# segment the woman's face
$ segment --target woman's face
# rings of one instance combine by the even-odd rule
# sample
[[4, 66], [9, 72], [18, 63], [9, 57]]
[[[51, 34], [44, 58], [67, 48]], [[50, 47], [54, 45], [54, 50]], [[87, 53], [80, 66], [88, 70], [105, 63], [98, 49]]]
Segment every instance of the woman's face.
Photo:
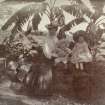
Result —
[[84, 37], [80, 36], [78, 40], [79, 44], [80, 43], [84, 42]]

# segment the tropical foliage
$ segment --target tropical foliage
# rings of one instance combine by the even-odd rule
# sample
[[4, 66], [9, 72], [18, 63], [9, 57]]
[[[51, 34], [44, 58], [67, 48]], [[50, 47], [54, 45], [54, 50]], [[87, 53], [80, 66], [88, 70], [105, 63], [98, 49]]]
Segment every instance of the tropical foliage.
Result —
[[[6, 45], [7, 51], [8, 49], [9, 54], [7, 57], [8, 59], [8, 56], [10, 60], [14, 60], [10, 65], [12, 69], [12, 66], [15, 66], [15, 72], [17, 69], [17, 76], [20, 80], [22, 76], [22, 82], [26, 83], [26, 85], [28, 84], [31, 89], [36, 90], [36, 82], [38, 83], [41, 88], [46, 89], [49, 83], [51, 83], [52, 79], [52, 61], [54, 65], [53, 59], [51, 60], [47, 59], [43, 53], [42, 46], [40, 45], [43, 45], [46, 37], [46, 32], [44, 35], [44, 32], [40, 32], [39, 27], [38, 27], [40, 23], [43, 19], [42, 18], [44, 14], [46, 15], [50, 22], [50, 25], [58, 27], [58, 36], [62, 38], [63, 34], [64, 36], [68, 30], [70, 34], [71, 33], [71, 29], [85, 22], [87, 24], [85, 32], [87, 33], [86, 36], [88, 39], [88, 43], [91, 50], [93, 50], [93, 54], [94, 58], [98, 58], [98, 60], [105, 60], [105, 53], [101, 53], [105, 48], [105, 38], [103, 38], [105, 30], [105, 19], [104, 12], [102, 11], [103, 7], [103, 4], [99, 4], [102, 8], [98, 9], [97, 5], [93, 6], [93, 2], [92, 0], [68, 0], [70, 1], [70, 6], [69, 4], [60, 6], [61, 7], [55, 7], [55, 4], [56, 0], [51, 4], [49, 4], [48, 2], [42, 2], [45, 0], [39, 0], [41, 3], [36, 4], [36, 3], [29, 4], [18, 11], [12, 16], [8, 19], [6, 23], [2, 26], [2, 30], [6, 30], [10, 28], [11, 28], [11, 34], [9, 37], [4, 40], [3, 44]], [[73, 20], [68, 22], [69, 23], [65, 23], [65, 16], [64, 11], [75, 17], [74, 18]], [[26, 59], [30, 59], [31, 58], [30, 66]], [[22, 0], [20, 1], [28, 2], [30, 2], [26, 0]], [[72, 35], [74, 35], [79, 32], [74, 32], [76, 33], [72, 33]], [[5, 2], [9, 1], [13, 1], [11, 0], [5, 0]], [[22, 71], [26, 71], [24, 73], [20, 72]], [[31, 3], [34, 0], [30, 0]], [[25, 25], [26, 29], [23, 28]], [[33, 64], [33, 59], [34, 61], [34, 67]], [[50, 2], [51, 3], [52, 0], [49, 0]], [[24, 82], [24, 77], [26, 80]], [[38, 2], [38, 0], [34, 1]], [[92, 5], [91, 2], [91, 1], [92, 1]]]
[[[83, 21], [87, 22], [88, 26], [87, 24], [86, 32], [88, 33], [88, 37], [90, 41], [90, 45], [93, 46], [97, 46], [99, 47], [99, 43], [98, 43], [100, 40], [103, 34], [105, 29], [104, 25], [105, 23], [104, 18], [105, 20], [104, 15], [104, 10], [103, 12], [104, 5], [104, 1], [100, 2], [99, 3], [98, 1], [99, 5], [95, 5], [98, 3], [95, 4], [94, 2], [96, 1], [92, 0], [85, 0], [87, 1], [79, 0], [70, 0], [71, 4], [70, 5], [66, 5], [62, 6], [63, 9], [69, 13], [76, 17], [76, 21], [78, 17], [79, 18], [84, 18], [81, 20], [85, 20]], [[98, 51], [100, 48], [95, 47], [95, 49], [94, 49], [96, 53], [95, 54], [98, 52], [99, 54], [99, 51]], [[71, 29], [69, 28], [67, 29], [65, 30], [67, 30]], [[68, 26], [70, 24], [69, 22]]]
[[[45, 13], [48, 17], [50, 21], [51, 24], [56, 25], [60, 27], [59, 35], [61, 36], [62, 35], [67, 31], [69, 31], [74, 27], [84, 22], [87, 24], [86, 30], [85, 30], [88, 34], [88, 38], [90, 46], [96, 49], [96, 47], [93, 47], [98, 45], [98, 49], [99, 47], [99, 42], [104, 32], [105, 26], [104, 28], [105, 21], [104, 23], [105, 18], [103, 9], [104, 7], [104, 1], [98, 3], [100, 4], [98, 5], [95, 4], [95, 0], [69, 0], [70, 4], [65, 5], [61, 5], [61, 7], [55, 7], [56, 0], [52, 1], [54, 2], [52, 4], [51, 0], [50, 0], [49, 4], [48, 2], [42, 2], [46, 0], [38, 1], [43, 3], [39, 4], [34, 3], [24, 7], [18, 11], [3, 25], [2, 30], [4, 30], [8, 29], [12, 24], [13, 26], [11, 30], [11, 38], [10, 38], [12, 41], [17, 32], [24, 32], [25, 35], [27, 35], [34, 30], [34, 31], [38, 30], [38, 26], [40, 23], [42, 19], [43, 14]], [[74, 16], [75, 18], [71, 21], [69, 23], [65, 24], [65, 17], [63, 11], [65, 11]], [[32, 1], [22, 0], [25, 2], [39, 2], [36, 0], [30, 0]], [[23, 26], [26, 26], [26, 30], [23, 29]], [[12, 0], [5, 0], [5, 2], [10, 1]]]

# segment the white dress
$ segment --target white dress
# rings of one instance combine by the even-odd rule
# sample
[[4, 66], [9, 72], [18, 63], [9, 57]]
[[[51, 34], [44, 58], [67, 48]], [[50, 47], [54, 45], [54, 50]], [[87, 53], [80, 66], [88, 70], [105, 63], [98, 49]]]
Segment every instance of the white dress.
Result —
[[92, 55], [88, 47], [88, 44], [85, 42], [81, 43], [76, 43], [76, 44], [73, 49], [72, 52], [71, 62], [74, 63], [78, 63], [81, 62], [79, 63], [84, 62], [91, 62], [92, 60]]
[[57, 41], [58, 41], [56, 36], [50, 37], [49, 35], [46, 39], [46, 40], [43, 46], [43, 51], [45, 55], [48, 59], [50, 59], [54, 56], [56, 56], [55, 53], [56, 45]]

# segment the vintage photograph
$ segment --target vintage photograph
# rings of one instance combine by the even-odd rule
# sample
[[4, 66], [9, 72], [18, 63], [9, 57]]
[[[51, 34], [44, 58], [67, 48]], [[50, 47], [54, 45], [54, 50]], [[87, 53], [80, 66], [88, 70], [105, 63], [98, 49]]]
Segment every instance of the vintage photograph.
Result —
[[105, 105], [105, 0], [0, 0], [0, 105]]

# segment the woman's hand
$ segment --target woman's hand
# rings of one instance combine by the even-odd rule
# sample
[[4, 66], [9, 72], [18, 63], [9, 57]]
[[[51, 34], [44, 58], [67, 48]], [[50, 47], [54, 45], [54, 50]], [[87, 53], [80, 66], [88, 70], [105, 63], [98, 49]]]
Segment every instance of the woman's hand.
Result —
[[72, 50], [68, 48], [66, 48], [66, 52], [69, 54], [73, 53], [72, 52]]

